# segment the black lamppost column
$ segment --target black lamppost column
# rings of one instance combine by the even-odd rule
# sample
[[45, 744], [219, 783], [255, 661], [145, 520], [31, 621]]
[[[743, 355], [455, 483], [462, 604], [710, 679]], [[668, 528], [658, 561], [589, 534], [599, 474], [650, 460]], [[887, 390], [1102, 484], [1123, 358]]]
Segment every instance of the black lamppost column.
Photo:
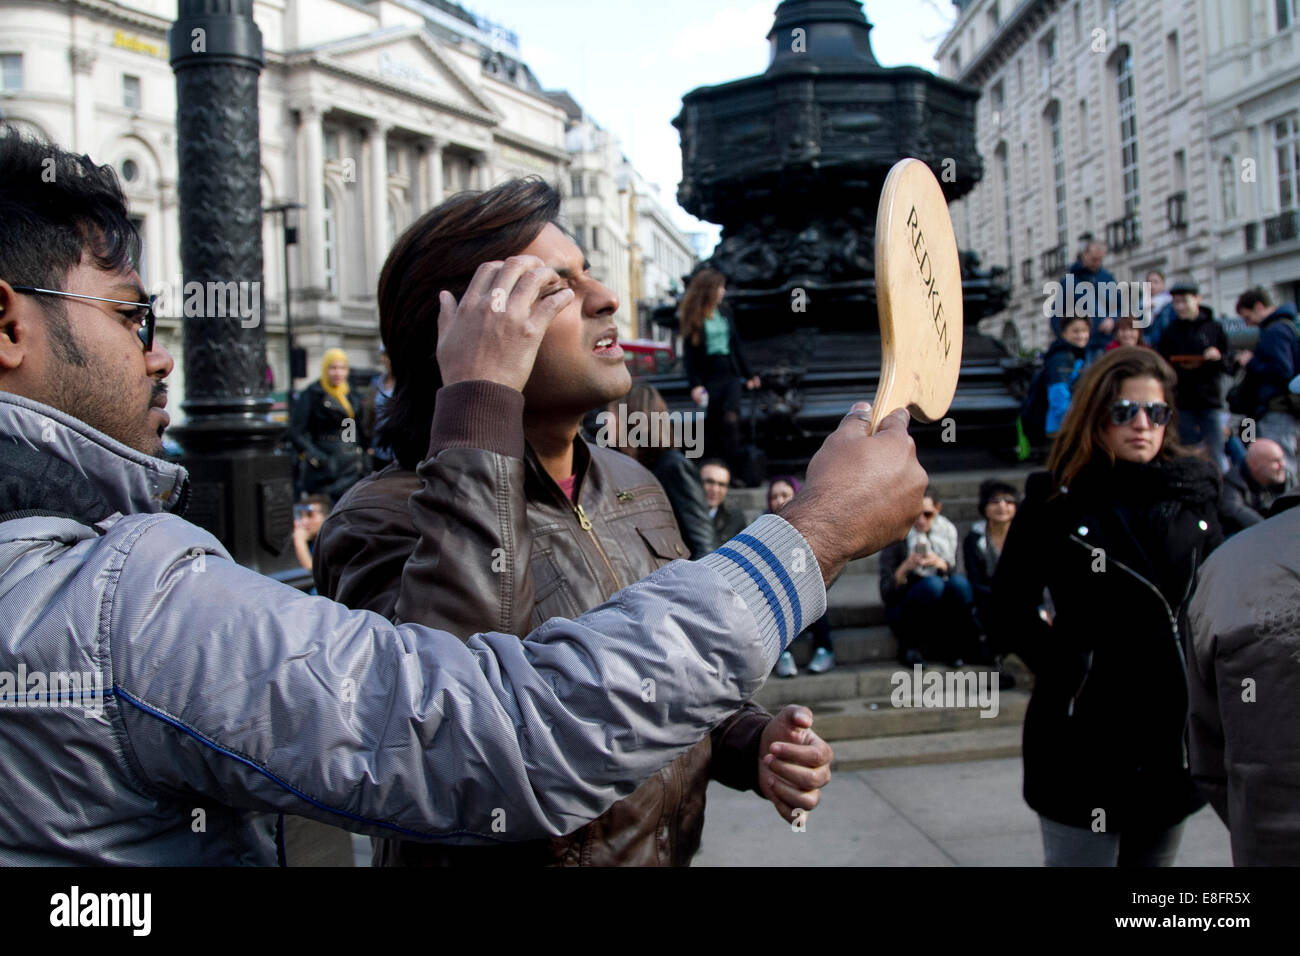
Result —
[[169, 32], [170, 61], [176, 76], [181, 256], [184, 281], [183, 358], [186, 376], [185, 423], [174, 430], [193, 484], [189, 519], [213, 533], [242, 565], [295, 582], [304, 577], [287, 545], [292, 527], [293, 490], [291, 456], [280, 449], [284, 428], [270, 419], [272, 400], [266, 382], [266, 356], [261, 287], [263, 277], [258, 84], [264, 61], [261, 33], [252, 16], [253, 0], [179, 0], [177, 18]]

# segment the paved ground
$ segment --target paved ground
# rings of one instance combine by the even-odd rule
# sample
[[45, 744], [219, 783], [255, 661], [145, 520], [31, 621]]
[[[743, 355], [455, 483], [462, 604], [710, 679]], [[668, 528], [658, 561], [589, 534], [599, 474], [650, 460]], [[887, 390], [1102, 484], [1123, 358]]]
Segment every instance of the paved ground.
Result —
[[[1042, 847], [1037, 815], [1026, 806], [1021, 795], [1022, 763], [1017, 758], [838, 773], [800, 834], [779, 819], [773, 807], [753, 794], [739, 793], [716, 784], [710, 785], [702, 849], [693, 864], [703, 866], [1042, 866]], [[1177, 861], [1178, 866], [1232, 866], [1229, 839], [1226, 829], [1208, 806], [1188, 820]]]
[[[1042, 852], [1038, 818], [1022, 801], [1020, 758], [1002, 759], [837, 773], [820, 806], [808, 817], [805, 832], [797, 833], [780, 820], [772, 806], [751, 793], [740, 793], [716, 784], [710, 785], [702, 849], [693, 865], [702, 866], [1041, 866]], [[1188, 820], [1178, 857], [1177, 866], [1232, 866], [1228, 832], [1208, 806]], [[356, 865], [369, 866], [369, 839], [353, 835]]]

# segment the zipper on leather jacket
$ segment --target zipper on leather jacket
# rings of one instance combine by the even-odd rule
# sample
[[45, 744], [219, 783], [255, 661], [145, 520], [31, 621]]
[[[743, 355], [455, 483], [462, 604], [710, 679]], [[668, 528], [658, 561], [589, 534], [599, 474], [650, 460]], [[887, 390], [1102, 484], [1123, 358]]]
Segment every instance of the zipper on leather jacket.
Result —
[[579, 502], [573, 502], [572, 509], [576, 515], [583, 530], [587, 532], [601, 557], [615, 584], [616, 589], [622, 589], [623, 585], [608, 556], [594, 532], [593, 526]]
[[[1186, 679], [1187, 667], [1176, 618], [1167, 601], [1157, 587], [1143, 576], [1117, 559], [1107, 555], [1106, 561], [1117, 566], [1148, 587], [1157, 597], [1166, 611], [1181, 667]], [[1088, 666], [1083, 679], [1071, 700], [1069, 714], [1073, 714], [1075, 701], [1087, 680], [1092, 666], [1092, 656], [1090, 652]], [[1183, 768], [1189, 768], [1189, 762], [1185, 733], [1181, 741], [1183, 757]], [[1095, 547], [1072, 533], [1069, 537], [1091, 552]], [[1183, 598], [1184, 603], [1196, 578], [1194, 572]], [[1184, 726], [1190, 715], [1190, 699], [1188, 709], [1185, 715]], [[1192, 560], [1195, 565], [1195, 552]]]

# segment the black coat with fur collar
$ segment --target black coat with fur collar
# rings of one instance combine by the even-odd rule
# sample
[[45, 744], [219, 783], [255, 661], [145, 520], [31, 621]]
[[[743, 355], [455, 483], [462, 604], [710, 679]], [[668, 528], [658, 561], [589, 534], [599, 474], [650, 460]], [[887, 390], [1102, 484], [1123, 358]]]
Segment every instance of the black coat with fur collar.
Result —
[[[1188, 702], [1185, 659], [1186, 610], [1201, 562], [1223, 540], [1216, 514], [1220, 480], [1213, 466], [1194, 457], [1140, 465], [1098, 457], [1076, 477], [1066, 493], [1046, 471], [1029, 477], [1025, 499], [1012, 524], [994, 580], [995, 614], [1007, 639], [1037, 676], [1024, 728], [1025, 800], [1041, 815], [1067, 825], [1118, 832], [1127, 827], [1171, 827], [1205, 804], [1190, 778], [1185, 741]], [[1055, 611], [1050, 627], [1039, 615], [1045, 588]]]

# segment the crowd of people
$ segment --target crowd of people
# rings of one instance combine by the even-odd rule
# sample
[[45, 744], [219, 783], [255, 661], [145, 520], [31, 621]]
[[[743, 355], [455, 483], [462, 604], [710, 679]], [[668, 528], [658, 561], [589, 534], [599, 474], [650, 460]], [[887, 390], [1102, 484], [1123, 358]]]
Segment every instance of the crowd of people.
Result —
[[[1230, 828], [1237, 862], [1295, 862], [1300, 850], [1297, 812], [1296, 666], [1274, 634], [1294, 635], [1298, 495], [1273, 491], [1288, 465], [1285, 422], [1241, 472], [1231, 508], [1245, 528], [1222, 544], [1223, 479], [1208, 450], [1189, 455], [1177, 439], [1179, 374], [1154, 350], [1122, 345], [1079, 368], [1047, 464], [1024, 489], [989, 481], [980, 489], [981, 520], [962, 541], [917, 461], [904, 410], [887, 416], [873, 436], [867, 403], [855, 403], [809, 463], [805, 475], [770, 479], [766, 513], [745, 525], [726, 501], [732, 471], [725, 456], [698, 473], [666, 434], [638, 447], [609, 448], [583, 437], [583, 415], [592, 408], [659, 410], [663, 398], [633, 382], [609, 335], [618, 302], [559, 224], [560, 194], [532, 177], [452, 197], [424, 214], [395, 241], [378, 281], [379, 324], [391, 365], [380, 381], [383, 412], [372, 418], [353, 400], [345, 354], [331, 350], [292, 414], [308, 495], [292, 538], [320, 593], [313, 597], [235, 563], [218, 539], [182, 517], [191, 488], [185, 468], [161, 458], [170, 353], [153, 339], [155, 317], [136, 269], [140, 239], [112, 168], [3, 128], [0, 137], [0, 540], [0, 672], [75, 673], [111, 664], [111, 687], [67, 706], [17, 707], [0, 724], [0, 768], [14, 798], [0, 819], [0, 863], [271, 864], [293, 860], [292, 817], [373, 836], [376, 863], [400, 866], [686, 865], [699, 847], [708, 781], [755, 793], [789, 824], [818, 806], [833, 756], [805, 706], [769, 713], [749, 699], [803, 631], [814, 631], [813, 671], [834, 666], [825, 591], [851, 561], [881, 552], [882, 590], [905, 657], [963, 663], [1017, 653], [1036, 675], [1025, 731], [1025, 798], [1040, 815], [1047, 863], [1169, 863], [1184, 819], [1208, 798]], [[732, 411], [749, 376], [718, 288], [700, 300], [696, 366], [714, 414], [715, 446], [735, 452]], [[1254, 394], [1274, 411], [1276, 380], [1260, 378]], [[368, 449], [385, 449], [392, 462], [371, 472]], [[1257, 353], [1287, 341], [1269, 327]], [[203, 829], [192, 826], [195, 805], [210, 809]]]

